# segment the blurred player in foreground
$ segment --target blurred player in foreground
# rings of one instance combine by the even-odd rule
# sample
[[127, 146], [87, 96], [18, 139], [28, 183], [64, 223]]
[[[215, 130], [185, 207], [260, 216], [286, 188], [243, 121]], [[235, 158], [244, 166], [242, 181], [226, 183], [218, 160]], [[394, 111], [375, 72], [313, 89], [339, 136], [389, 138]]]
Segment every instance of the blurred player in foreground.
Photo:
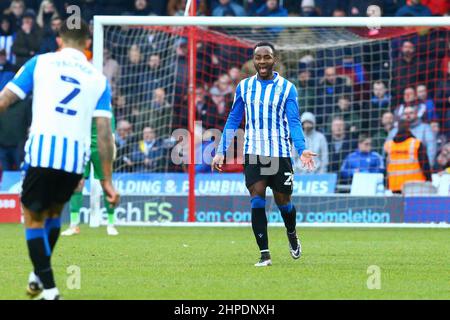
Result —
[[222, 171], [222, 166], [225, 160], [224, 156], [242, 120], [244, 112], [246, 116], [244, 151], [245, 156], [244, 169], [246, 184], [251, 196], [252, 227], [261, 255], [259, 262], [254, 265], [258, 267], [270, 266], [272, 262], [268, 242], [265, 192], [268, 186], [272, 189], [275, 201], [280, 211], [287, 230], [290, 253], [295, 260], [301, 257], [301, 244], [296, 232], [296, 210], [291, 201], [291, 196], [293, 189], [293, 170], [291, 158], [291, 138], [303, 165], [312, 170], [315, 164], [313, 158], [318, 155], [305, 149], [305, 140], [299, 116], [298, 97], [296, 88], [293, 84], [273, 71], [277, 58], [274, 46], [267, 42], [260, 42], [254, 48], [253, 61], [257, 74], [241, 81], [237, 87], [233, 105], [226, 124], [217, 150], [217, 154], [212, 161], [212, 169]]
[[62, 51], [37, 56], [28, 61], [0, 94], [0, 110], [4, 110], [19, 99], [23, 99], [33, 90], [33, 117], [28, 140], [25, 146], [25, 165], [27, 169], [23, 183], [21, 199], [24, 213], [26, 239], [30, 258], [35, 271], [30, 274], [27, 292], [33, 298], [47, 300], [58, 300], [60, 296], [55, 284], [51, 263], [51, 257], [60, 233], [62, 209], [81, 180], [85, 165], [89, 158], [91, 129], [91, 125], [94, 117], [97, 126], [98, 134], [98, 147], [105, 179], [100, 182], [111, 206], [116, 206], [120, 197], [113, 187], [111, 177], [113, 153], [113, 145], [111, 127], [111, 93], [106, 78], [89, 63], [83, 53], [89, 38], [89, 27], [83, 21], [78, 28], [69, 28], [65, 22], [60, 31], [63, 47]]
[[[80, 210], [83, 204], [83, 197], [82, 193], [86, 179], [90, 178], [91, 168], [91, 164], [93, 168], [94, 178], [101, 181], [105, 179], [103, 171], [97, 143], [97, 127], [95, 122], [92, 123], [91, 146], [91, 157], [85, 168], [83, 177], [70, 200], [70, 227], [60, 234], [63, 236], [71, 236], [80, 234], [80, 230], [79, 226], [80, 222]], [[115, 226], [115, 208], [109, 205], [106, 192], [104, 193], [103, 198], [108, 217], [107, 234], [111, 236], [115, 236], [119, 234]], [[112, 126], [111, 129], [113, 133], [115, 130], [114, 117], [111, 122]], [[91, 186], [92, 188], [92, 181]]]

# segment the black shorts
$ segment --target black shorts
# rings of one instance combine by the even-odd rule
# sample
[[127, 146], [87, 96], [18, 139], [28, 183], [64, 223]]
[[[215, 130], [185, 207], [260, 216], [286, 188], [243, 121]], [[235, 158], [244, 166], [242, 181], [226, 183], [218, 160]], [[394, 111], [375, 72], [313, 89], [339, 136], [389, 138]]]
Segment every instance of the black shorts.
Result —
[[245, 154], [244, 170], [245, 178], [247, 188], [259, 181], [263, 180], [267, 181], [267, 185], [274, 191], [285, 194], [292, 194], [293, 190], [293, 170], [291, 158], [287, 157], [269, 157]]
[[26, 208], [34, 212], [39, 213], [49, 209], [52, 205], [60, 205], [65, 203], [69, 200], [80, 181], [83, 175], [70, 173], [64, 171], [47, 168], [29, 167], [26, 172], [22, 187], [21, 201]]

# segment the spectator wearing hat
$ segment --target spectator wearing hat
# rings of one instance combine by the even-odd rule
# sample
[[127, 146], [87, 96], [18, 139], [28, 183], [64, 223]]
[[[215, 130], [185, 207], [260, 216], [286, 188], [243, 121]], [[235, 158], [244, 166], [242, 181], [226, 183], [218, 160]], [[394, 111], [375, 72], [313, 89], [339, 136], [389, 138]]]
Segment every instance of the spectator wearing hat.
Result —
[[315, 167], [313, 171], [308, 171], [303, 167], [298, 155], [295, 156], [294, 161], [294, 168], [296, 172], [307, 173], [326, 173], [327, 171], [329, 159], [328, 148], [328, 144], [324, 134], [316, 130], [316, 120], [314, 114], [310, 112], [304, 112], [301, 117], [301, 120], [305, 138], [306, 148], [318, 154], [315, 160]]
[[42, 38], [42, 33], [40, 28], [36, 23], [36, 16], [33, 10], [29, 9], [24, 14], [22, 20], [21, 29], [18, 31], [17, 36], [13, 46], [13, 51], [16, 56], [16, 62], [17, 66], [21, 66], [34, 56], [35, 54], [39, 52], [40, 47]]
[[317, 8], [314, 0], [302, 0], [301, 5], [301, 15], [307, 17], [319, 16], [318, 10]]

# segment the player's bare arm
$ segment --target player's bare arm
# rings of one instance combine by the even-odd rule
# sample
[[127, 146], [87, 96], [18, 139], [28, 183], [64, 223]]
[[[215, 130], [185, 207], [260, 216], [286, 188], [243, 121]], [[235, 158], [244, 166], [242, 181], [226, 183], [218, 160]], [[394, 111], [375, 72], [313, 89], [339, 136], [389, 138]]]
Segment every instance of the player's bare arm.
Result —
[[306, 167], [307, 170], [311, 171], [315, 169], [315, 165], [314, 158], [318, 156], [318, 154], [313, 152], [309, 150], [304, 150], [300, 157], [303, 167]]
[[19, 100], [19, 97], [9, 89], [5, 87], [0, 93], [0, 112], [4, 112], [9, 106], [13, 104]]
[[112, 131], [111, 126], [111, 119], [104, 117], [95, 118], [98, 134], [98, 148], [103, 170], [104, 178], [101, 182], [102, 187], [107, 196], [107, 200], [111, 205], [115, 206], [119, 203], [120, 197], [114, 188], [112, 182], [112, 164], [114, 157], [114, 144]]
[[220, 172], [222, 172], [223, 171], [222, 167], [224, 162], [224, 155], [220, 154], [216, 154], [212, 161], [211, 165], [212, 171], [216, 170]]

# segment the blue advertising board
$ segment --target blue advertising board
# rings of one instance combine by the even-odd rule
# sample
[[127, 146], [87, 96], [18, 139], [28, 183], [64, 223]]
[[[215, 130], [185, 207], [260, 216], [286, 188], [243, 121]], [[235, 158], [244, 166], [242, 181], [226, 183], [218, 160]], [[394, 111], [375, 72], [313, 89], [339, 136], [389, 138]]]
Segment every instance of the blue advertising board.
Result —
[[[183, 196], [188, 194], [189, 184], [188, 179], [188, 175], [183, 173], [149, 173], [145, 174], [133, 173], [117, 173], [113, 175], [114, 184], [121, 195], [172, 196]], [[248, 195], [243, 174], [237, 173], [230, 173], [224, 174], [213, 173], [209, 174], [196, 174], [196, 195]], [[336, 186], [336, 174], [313, 174], [309, 175], [294, 175], [294, 194], [308, 194], [319, 195], [334, 194]], [[3, 178], [1, 185], [1, 192], [19, 192], [21, 176], [20, 172], [5, 172]], [[90, 184], [88, 180], [85, 186], [84, 194], [88, 194], [90, 189]]]
[[[293, 202], [297, 209], [297, 222], [304, 223], [384, 223], [403, 222], [403, 197], [355, 197], [333, 196], [293, 196]], [[118, 224], [162, 222], [188, 222], [188, 198], [184, 196], [164, 196], [160, 197], [136, 196], [123, 197], [120, 205], [115, 211]], [[251, 221], [250, 201], [248, 196], [235, 196], [231, 197], [221, 196], [197, 196], [196, 201], [196, 222], [226, 222], [247, 223]], [[267, 207], [268, 221], [281, 223], [282, 219], [278, 209], [272, 198], [268, 196]], [[88, 222], [89, 216], [89, 198], [85, 196], [84, 205], [81, 211], [81, 218], [83, 222]], [[105, 207], [100, 210], [105, 222], [107, 217]], [[66, 223], [69, 215], [66, 210], [65, 219]]]
[[405, 197], [404, 212], [404, 218], [405, 222], [414, 223], [439, 223], [443, 222], [450, 223], [450, 197], [441, 196], [439, 197]]

